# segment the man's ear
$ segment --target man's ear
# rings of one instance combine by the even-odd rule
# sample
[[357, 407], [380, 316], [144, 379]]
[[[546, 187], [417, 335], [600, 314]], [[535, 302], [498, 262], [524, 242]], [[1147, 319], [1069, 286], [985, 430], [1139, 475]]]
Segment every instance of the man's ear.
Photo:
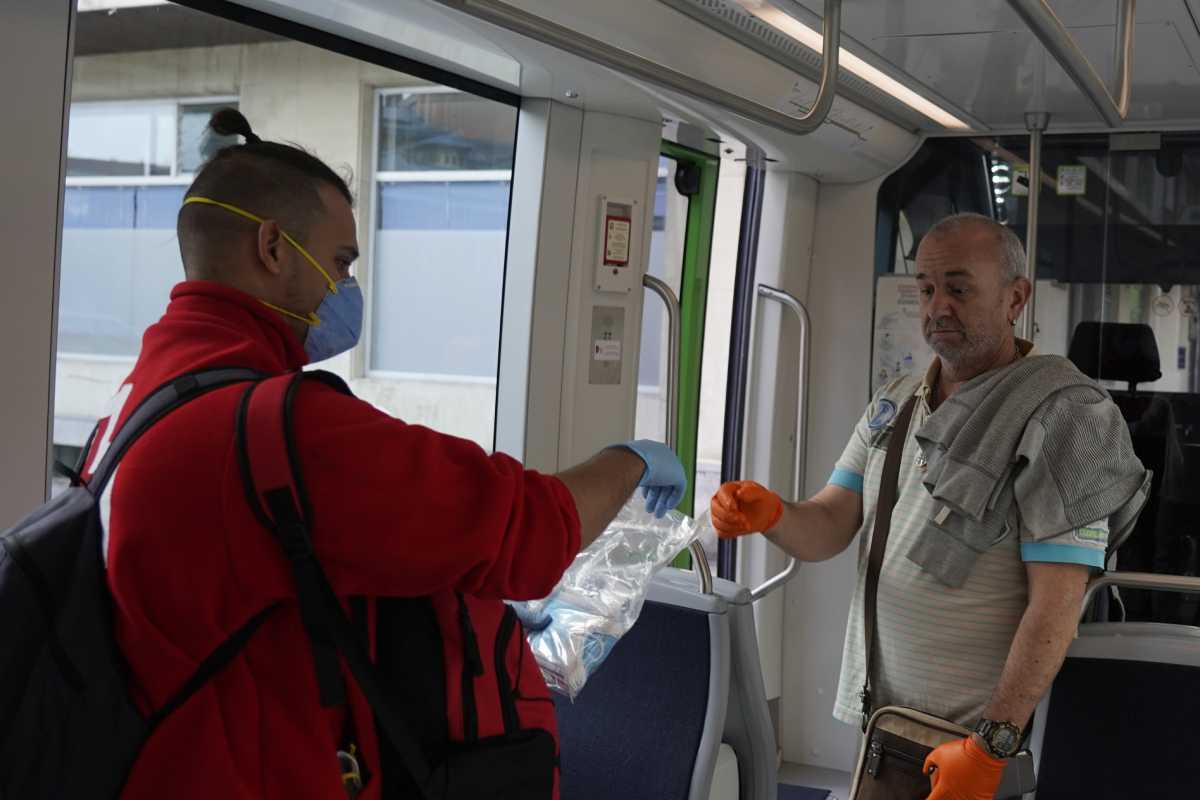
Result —
[[278, 224], [272, 220], [266, 220], [258, 225], [256, 247], [259, 260], [265, 269], [273, 275], [277, 276], [281, 274], [283, 267], [283, 256], [282, 249], [286, 244], [281, 234], [281, 230]]
[[1019, 277], [1012, 284], [1011, 291], [1013, 292], [1008, 311], [1010, 318], [1014, 321], [1019, 318], [1023, 310], [1027, 304], [1032, 294], [1032, 285], [1028, 279], [1024, 277]]

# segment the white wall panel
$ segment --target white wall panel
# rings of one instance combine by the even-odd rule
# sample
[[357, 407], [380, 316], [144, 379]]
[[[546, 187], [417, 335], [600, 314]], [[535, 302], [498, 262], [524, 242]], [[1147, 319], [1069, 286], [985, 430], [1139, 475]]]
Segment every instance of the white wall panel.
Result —
[[0, 126], [0, 173], [5, 190], [0, 197], [0, 244], [5, 254], [0, 295], [0, 341], [5, 342], [6, 356], [0, 412], [0, 529], [7, 527], [44, 500], [48, 490], [49, 418], [53, 384], [56, 285], [66, 99], [69, 95], [72, 0], [5, 0], [0, 27], [0, 107], [10, 110], [7, 124]]

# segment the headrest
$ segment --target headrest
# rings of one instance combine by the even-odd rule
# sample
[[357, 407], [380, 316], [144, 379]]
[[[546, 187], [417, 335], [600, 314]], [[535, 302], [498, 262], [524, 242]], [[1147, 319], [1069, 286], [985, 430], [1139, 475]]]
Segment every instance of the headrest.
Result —
[[1138, 323], [1118, 323], [1089, 321], [1077, 324], [1069, 350], [1069, 359], [1084, 373], [1091, 378], [1132, 383], [1149, 383], [1161, 378], [1159, 352], [1153, 330], [1149, 325]]

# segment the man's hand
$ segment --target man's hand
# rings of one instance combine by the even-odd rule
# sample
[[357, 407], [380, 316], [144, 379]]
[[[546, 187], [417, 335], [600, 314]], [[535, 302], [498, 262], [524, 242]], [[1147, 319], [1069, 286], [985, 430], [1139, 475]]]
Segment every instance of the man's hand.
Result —
[[925, 774], [930, 774], [932, 791], [926, 800], [992, 800], [999, 785], [1006, 761], [993, 757], [974, 741], [973, 736], [944, 744], [934, 749], [926, 759], [923, 770]]
[[782, 500], [777, 494], [752, 481], [738, 481], [723, 484], [711, 501], [710, 508], [713, 524], [720, 538], [728, 539], [752, 532], [765, 532], [777, 524], [783, 513]]
[[641, 458], [646, 466], [638, 485], [643, 488], [646, 499], [646, 510], [659, 518], [663, 517], [667, 511], [676, 507], [682, 499], [687, 487], [687, 479], [683, 468], [676, 454], [664, 444], [650, 440], [637, 440], [619, 446], [631, 451]]

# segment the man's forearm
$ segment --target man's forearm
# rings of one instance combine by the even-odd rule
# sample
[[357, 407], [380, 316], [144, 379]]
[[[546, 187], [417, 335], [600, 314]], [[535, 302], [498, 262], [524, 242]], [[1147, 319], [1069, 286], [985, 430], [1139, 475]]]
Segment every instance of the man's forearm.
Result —
[[574, 499], [581, 526], [581, 549], [585, 548], [600, 535], [624, 505], [636, 488], [645, 468], [643, 461], [631, 451], [619, 448], [611, 448], [600, 452], [590, 460], [558, 474], [558, 478], [565, 484]]
[[1031, 579], [1030, 600], [1013, 641], [1000, 681], [984, 714], [987, 719], [1011, 722], [1023, 729], [1060, 669], [1076, 631], [1087, 577], [1086, 569], [1072, 565], [1037, 564], [1042, 576], [1037, 586]]
[[861, 497], [839, 487], [827, 487], [811, 500], [798, 503], [784, 503], [782, 516], [777, 524], [764, 533], [768, 539], [798, 560], [806, 562], [824, 561], [841, 553], [851, 542], [861, 523]]

